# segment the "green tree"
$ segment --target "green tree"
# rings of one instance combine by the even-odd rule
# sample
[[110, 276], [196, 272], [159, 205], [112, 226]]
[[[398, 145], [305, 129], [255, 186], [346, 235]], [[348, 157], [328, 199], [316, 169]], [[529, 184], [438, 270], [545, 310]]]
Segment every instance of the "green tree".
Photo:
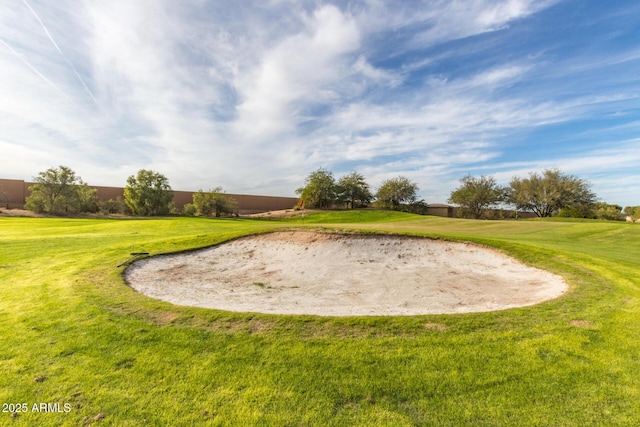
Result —
[[337, 199], [337, 190], [335, 180], [331, 171], [321, 168], [313, 172], [306, 178], [305, 187], [298, 188], [296, 192], [304, 202], [305, 206], [315, 208], [329, 208], [335, 204]]
[[563, 208], [553, 213], [553, 215], [560, 217], [569, 218], [577, 218], [596, 219], [596, 215], [594, 210], [594, 206], [582, 205], [576, 206]]
[[173, 192], [169, 184], [168, 180], [164, 175], [148, 170], [142, 169], [138, 171], [137, 175], [128, 177], [126, 186], [124, 192], [125, 202], [133, 214], [146, 216], [165, 215], [170, 214], [170, 207], [173, 197]]
[[406, 203], [411, 204], [415, 202], [417, 198], [418, 186], [407, 178], [399, 175], [398, 177], [385, 180], [378, 189], [375, 196], [377, 200], [377, 205], [390, 209], [399, 210], [401, 205]]
[[90, 212], [94, 213], [99, 211], [99, 203], [97, 195], [97, 190], [89, 187], [86, 183], [83, 183], [80, 179], [80, 183], [76, 187], [76, 206], [79, 212]]
[[626, 206], [623, 211], [623, 214], [630, 217], [634, 220], [636, 220], [640, 219], [640, 206]]
[[590, 190], [590, 184], [586, 181], [571, 175], [564, 174], [559, 169], [547, 169], [541, 174], [531, 172], [528, 178], [513, 177], [507, 190], [507, 201], [521, 210], [533, 211], [538, 217], [548, 217], [562, 209], [584, 212], [590, 212], [597, 196]]
[[98, 208], [101, 213], [106, 215], [111, 214], [122, 214], [126, 213], [126, 205], [122, 197], [118, 196], [115, 200], [113, 199], [103, 200], [98, 202]]
[[599, 219], [608, 220], [618, 220], [622, 219], [622, 207], [616, 204], [610, 204], [603, 202], [597, 202], [594, 207], [594, 214], [595, 218]]
[[410, 213], [422, 215], [426, 215], [428, 210], [428, 205], [424, 199], [419, 200], [415, 200], [409, 203], [403, 204], [399, 206], [399, 211]]
[[452, 191], [448, 202], [461, 206], [463, 215], [479, 219], [483, 217], [486, 210], [496, 205], [504, 200], [505, 189], [498, 185], [493, 177], [487, 177], [483, 176], [476, 178], [470, 175], [467, 175], [460, 179], [461, 186]]
[[197, 215], [219, 217], [223, 214], [233, 214], [237, 208], [237, 201], [231, 197], [224, 194], [222, 187], [217, 187], [206, 192], [201, 189], [193, 194], [193, 203]]
[[365, 180], [364, 176], [356, 171], [354, 171], [342, 177], [338, 182], [336, 187], [337, 191], [337, 199], [338, 203], [346, 203], [351, 209], [355, 208], [356, 204], [365, 205], [371, 203], [373, 196], [369, 188], [369, 184]]
[[194, 216], [197, 214], [197, 210], [194, 204], [192, 203], [188, 203], [183, 206], [183, 210], [182, 214], [186, 216]]
[[29, 187], [30, 194], [25, 201], [25, 208], [36, 212], [57, 214], [66, 213], [93, 212], [97, 211], [97, 190], [91, 188], [72, 170], [64, 165], [57, 168], [50, 168], [40, 173], [34, 178], [35, 184]]

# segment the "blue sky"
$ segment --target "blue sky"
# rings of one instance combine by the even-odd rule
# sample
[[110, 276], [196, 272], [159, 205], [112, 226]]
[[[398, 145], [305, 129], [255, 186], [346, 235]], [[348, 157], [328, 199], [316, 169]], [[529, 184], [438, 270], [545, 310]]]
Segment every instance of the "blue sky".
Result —
[[89, 184], [124, 186], [128, 176], [143, 168], [163, 173], [177, 191], [222, 186], [227, 192], [292, 196], [308, 174], [322, 166], [338, 177], [357, 168], [375, 189], [384, 179], [402, 175], [416, 182], [427, 203], [445, 202], [463, 175], [492, 175], [503, 185], [512, 178], [554, 167], [590, 181], [600, 200], [623, 205], [640, 205], [640, 6], [637, 1], [524, 0], [338, 1], [186, 1], [156, 0], [70, 1], [0, 0], [0, 177], [29, 180], [47, 167], [68, 165]]

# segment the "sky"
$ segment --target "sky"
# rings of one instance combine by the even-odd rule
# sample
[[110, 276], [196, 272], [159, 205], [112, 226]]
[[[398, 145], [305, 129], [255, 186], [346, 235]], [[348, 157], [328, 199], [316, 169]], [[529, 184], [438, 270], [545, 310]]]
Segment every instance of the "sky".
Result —
[[464, 175], [495, 177], [499, 184], [552, 167], [588, 181], [600, 200], [625, 206], [640, 205], [640, 3], [635, 0], [356, 0], [352, 1], [246, 0], [109, 0], [0, 0], [0, 178], [29, 180], [48, 168], [66, 165], [90, 185], [125, 187], [127, 177], [144, 168], [166, 175], [173, 189], [191, 191], [221, 186], [227, 193], [293, 196], [311, 172], [324, 167], [337, 178], [357, 169], [374, 190], [386, 179], [404, 175], [420, 187], [419, 196], [428, 203], [445, 203]]

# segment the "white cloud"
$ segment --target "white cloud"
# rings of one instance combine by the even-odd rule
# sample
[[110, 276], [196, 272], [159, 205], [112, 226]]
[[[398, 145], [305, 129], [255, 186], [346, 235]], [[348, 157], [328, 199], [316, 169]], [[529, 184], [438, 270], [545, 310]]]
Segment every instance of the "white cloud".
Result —
[[524, 18], [548, 7], [559, 1], [555, 0], [544, 1], [540, 0], [505, 0], [501, 1], [483, 0], [468, 1], [464, 0], [443, 0], [435, 2], [435, 7], [424, 8], [422, 13], [416, 13], [414, 19], [429, 23], [431, 27], [417, 34], [414, 40], [414, 44], [427, 45], [469, 37], [475, 35], [498, 30], [504, 28], [514, 21]]
[[[465, 43], [478, 35], [501, 30], [506, 34], [520, 22], [560, 1], [506, 0], [435, 0], [408, 3], [398, 0], [366, 0], [344, 3], [274, 0], [269, 2], [139, 1], [81, 2], [24, 0], [0, 11], [0, 127], [0, 148], [18, 159], [0, 164], [2, 172], [16, 178], [27, 178], [48, 167], [65, 163], [87, 181], [103, 185], [120, 185], [140, 167], [164, 172], [176, 189], [210, 188], [219, 185], [232, 192], [250, 191], [264, 194], [291, 195], [310, 171], [320, 166], [337, 170], [358, 167], [373, 183], [403, 173], [421, 181], [425, 194], [446, 201], [445, 186], [435, 182], [457, 182], [451, 175], [495, 164], [499, 172], [508, 170], [509, 136], [547, 125], [589, 119], [611, 104], [628, 116], [637, 103], [638, 93], [603, 83], [599, 91], [584, 90], [582, 74], [636, 61], [637, 51], [629, 49], [602, 56], [589, 66], [582, 56], [564, 58], [565, 70], [549, 59], [544, 46], [529, 52], [503, 52], [501, 45]], [[583, 159], [585, 172], [602, 153], [586, 150]], [[463, 66], [477, 49], [482, 49], [490, 59]], [[614, 152], [606, 157], [613, 165], [621, 161]]]
[[266, 139], [279, 133], [294, 130], [296, 123], [296, 102], [317, 103], [330, 101], [334, 97], [340, 96], [335, 87], [335, 82], [349, 72], [349, 58], [345, 56], [359, 48], [359, 31], [352, 19], [333, 6], [325, 6], [316, 10], [312, 16], [302, 16], [306, 27], [299, 33], [293, 34], [263, 55], [258, 68], [247, 73], [239, 78], [240, 95], [244, 100], [238, 107], [239, 117], [235, 127], [241, 136], [254, 140], [259, 138]]

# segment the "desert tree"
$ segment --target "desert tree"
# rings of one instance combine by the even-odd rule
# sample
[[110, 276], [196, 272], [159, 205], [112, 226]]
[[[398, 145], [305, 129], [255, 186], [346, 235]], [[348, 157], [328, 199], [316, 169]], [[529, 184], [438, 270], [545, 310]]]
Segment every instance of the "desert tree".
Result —
[[378, 205], [382, 207], [395, 210], [399, 210], [402, 204], [410, 204], [415, 202], [417, 198], [418, 186], [407, 178], [403, 176], [398, 176], [398, 177], [385, 180], [378, 189], [375, 195]]
[[597, 202], [594, 207], [593, 214], [597, 219], [610, 220], [622, 220], [622, 206], [615, 204], [609, 204], [605, 202]]
[[634, 220], [640, 219], [640, 206], [626, 206], [623, 211], [623, 214], [627, 216], [632, 218]]
[[531, 171], [528, 178], [513, 177], [507, 189], [507, 201], [520, 210], [533, 211], [538, 217], [549, 217], [554, 213], [564, 209], [587, 212], [591, 210], [596, 199], [596, 195], [590, 189], [590, 183], [582, 179], [564, 173], [555, 168], [545, 170], [540, 174]]
[[297, 189], [296, 192], [304, 202], [304, 206], [315, 208], [329, 208], [336, 203], [337, 195], [337, 187], [332, 172], [323, 168], [319, 168], [308, 176], [305, 181], [305, 186]]
[[97, 190], [90, 188], [71, 168], [64, 166], [60, 166], [57, 168], [50, 168], [38, 174], [34, 179], [35, 183], [29, 187], [30, 194], [25, 201], [25, 208], [36, 212], [57, 214], [66, 213], [93, 212], [97, 211]]
[[98, 208], [101, 213], [106, 215], [111, 214], [122, 214], [126, 213], [127, 208], [125, 203], [122, 197], [118, 196], [116, 199], [100, 200], [98, 203]]
[[222, 187], [217, 187], [208, 191], [199, 190], [193, 194], [193, 205], [195, 209], [195, 214], [203, 216], [212, 216], [219, 217], [223, 214], [232, 214], [236, 212], [237, 208], [237, 201], [233, 198], [224, 194]]
[[356, 204], [363, 205], [368, 205], [373, 200], [373, 195], [370, 190], [369, 184], [365, 180], [364, 176], [356, 171], [352, 171], [352, 172], [340, 178], [337, 183], [337, 199], [338, 203], [345, 203], [352, 209], [356, 208]]
[[166, 177], [159, 173], [150, 170], [140, 169], [138, 173], [127, 178], [127, 184], [124, 191], [125, 202], [133, 214], [147, 216], [166, 215], [170, 213], [173, 196], [173, 192]]
[[497, 205], [504, 200], [505, 194], [505, 189], [497, 184], [495, 178], [491, 177], [481, 176], [477, 178], [470, 175], [467, 175], [460, 179], [461, 185], [452, 192], [448, 201], [461, 207], [464, 215], [479, 219], [483, 217], [486, 210]]
[[197, 214], [197, 210], [194, 204], [192, 203], [186, 203], [183, 207], [183, 209], [182, 214], [186, 216], [194, 216]]

